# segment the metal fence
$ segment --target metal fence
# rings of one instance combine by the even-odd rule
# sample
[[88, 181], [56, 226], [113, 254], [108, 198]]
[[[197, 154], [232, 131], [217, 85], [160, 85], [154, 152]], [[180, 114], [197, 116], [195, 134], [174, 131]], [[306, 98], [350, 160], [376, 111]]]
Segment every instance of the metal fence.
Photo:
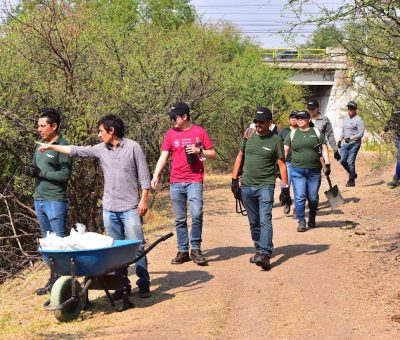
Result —
[[309, 61], [315, 60], [319, 61], [321, 60], [325, 60], [327, 55], [326, 53], [326, 49], [302, 48], [297, 49], [285, 48], [269, 48], [265, 49], [261, 49], [259, 53], [264, 60], [269, 61]]

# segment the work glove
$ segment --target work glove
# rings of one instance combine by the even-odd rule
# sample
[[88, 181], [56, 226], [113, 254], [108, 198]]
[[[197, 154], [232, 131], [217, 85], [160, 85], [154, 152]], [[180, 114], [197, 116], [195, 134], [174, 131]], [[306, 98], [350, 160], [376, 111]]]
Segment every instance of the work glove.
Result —
[[231, 190], [235, 198], [238, 199], [240, 198], [240, 193], [239, 180], [237, 179], [232, 179], [231, 188]]
[[341, 147], [341, 143], [343, 142], [339, 141], [338, 141], [337, 146], [340, 150]]
[[32, 164], [31, 164], [25, 167], [25, 173], [26, 175], [34, 178], [39, 177], [41, 170], [36, 166]]
[[346, 143], [350, 143], [351, 139], [349, 138], [345, 138], [345, 141]]
[[284, 205], [290, 205], [292, 204], [292, 200], [290, 196], [290, 189], [288, 188], [283, 188], [282, 187], [280, 196], [281, 204]]
[[330, 164], [326, 164], [326, 171], [324, 172], [325, 176], [329, 176], [331, 173], [331, 166]]
[[290, 197], [290, 189], [288, 188], [282, 188], [280, 196], [282, 206], [283, 205], [287, 205], [285, 204], [291, 205], [292, 203], [292, 199]]
[[341, 157], [340, 153], [338, 152], [340, 151], [335, 151], [334, 154], [334, 158], [338, 161], [340, 161]]

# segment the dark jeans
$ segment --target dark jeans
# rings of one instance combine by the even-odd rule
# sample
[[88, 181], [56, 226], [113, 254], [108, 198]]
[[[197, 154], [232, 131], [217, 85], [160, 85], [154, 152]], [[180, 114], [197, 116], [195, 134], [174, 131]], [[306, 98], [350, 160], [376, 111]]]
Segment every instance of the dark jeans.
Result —
[[350, 143], [343, 143], [341, 147], [341, 158], [340, 162], [345, 170], [348, 172], [349, 176], [349, 180], [354, 180], [356, 176], [355, 177], [356, 173], [355, 166], [356, 157], [360, 148], [361, 144], [360, 142], [354, 142]]
[[252, 239], [255, 247], [258, 252], [270, 255], [272, 254], [273, 246], [272, 237], [273, 239], [272, 216], [272, 209], [274, 197], [274, 186], [255, 187], [242, 185], [241, 190], [243, 203], [247, 211], [251, 234]]
[[312, 218], [316, 216], [319, 200], [319, 195], [318, 193], [321, 182], [321, 169], [312, 169], [298, 168], [292, 167], [291, 172], [292, 181], [294, 192], [295, 206], [297, 218], [299, 222], [305, 220], [305, 210], [306, 200], [308, 200], [309, 210], [310, 210], [309, 214]]
[[397, 150], [397, 152], [396, 157], [397, 155], [396, 171], [395, 175], [397, 179], [400, 179], [400, 137], [397, 137], [396, 144]]

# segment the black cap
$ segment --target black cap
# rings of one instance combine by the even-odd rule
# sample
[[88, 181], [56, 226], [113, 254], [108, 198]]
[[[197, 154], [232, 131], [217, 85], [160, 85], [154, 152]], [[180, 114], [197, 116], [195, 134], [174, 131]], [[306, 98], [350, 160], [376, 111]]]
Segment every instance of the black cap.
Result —
[[293, 116], [296, 116], [297, 115], [299, 111], [298, 110], [294, 110], [290, 112], [289, 117], [289, 118]]
[[185, 114], [189, 114], [190, 112], [189, 106], [186, 103], [182, 102], [177, 102], [173, 104], [170, 109], [170, 112], [166, 113], [171, 117], [173, 117], [178, 115], [181, 116]]
[[317, 100], [315, 99], [312, 99], [308, 100], [307, 104], [307, 108], [310, 109], [314, 109], [319, 107], [319, 104]]
[[272, 113], [268, 108], [262, 107], [258, 107], [256, 113], [255, 118], [254, 116], [254, 121], [263, 121], [272, 120]]
[[310, 118], [310, 113], [307, 111], [300, 111], [296, 114], [296, 119], [297, 117], [306, 118]]
[[356, 102], [352, 101], [349, 101], [347, 105], [348, 109], [349, 108], [357, 109], [357, 105]]

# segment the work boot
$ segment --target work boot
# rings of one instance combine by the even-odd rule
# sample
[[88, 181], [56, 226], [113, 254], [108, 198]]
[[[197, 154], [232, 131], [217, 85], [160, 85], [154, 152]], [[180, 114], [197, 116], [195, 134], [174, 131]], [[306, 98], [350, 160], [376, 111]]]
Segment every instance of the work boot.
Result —
[[[122, 299], [124, 295], [124, 290], [122, 289], [117, 289], [119, 290], [115, 290], [113, 294], [111, 294], [112, 297], [114, 301], [116, 301]], [[130, 283], [127, 287], [127, 293], [129, 297], [131, 294], [131, 286]]]
[[289, 204], [285, 204], [283, 209], [283, 213], [286, 215], [290, 213], [290, 211], [291, 205]]
[[257, 251], [254, 255], [250, 257], [249, 262], [254, 264], [254, 262], [255, 264], [257, 259], [260, 255], [261, 254]]
[[178, 252], [176, 257], [173, 260], [172, 258], [171, 264], [182, 264], [182, 263], [190, 261], [189, 254], [189, 252], [187, 251], [185, 252]]
[[45, 286], [36, 290], [36, 294], [40, 296], [43, 295], [45, 295], [51, 292], [52, 286], [53, 286], [55, 282], [60, 276], [56, 274], [52, 280], [51, 276]]
[[293, 219], [297, 219], [297, 216], [295, 206], [293, 209]]
[[256, 265], [262, 267], [263, 270], [269, 270], [271, 269], [270, 260], [270, 255], [268, 254], [263, 254], [265, 253], [261, 254], [256, 258]]
[[303, 220], [299, 222], [297, 229], [298, 232], [305, 232], [307, 229], [306, 225], [306, 221], [304, 220]]
[[400, 182], [399, 184], [399, 180], [395, 175], [392, 180], [393, 181], [388, 182], [387, 185], [389, 189], [392, 189], [398, 186], [399, 186]]
[[142, 298], [147, 298], [151, 297], [151, 293], [149, 288], [150, 286], [150, 284], [146, 284], [144, 285], [138, 286], [139, 290], [139, 297]]
[[308, 228], [315, 228], [316, 226], [315, 216], [309, 216], [308, 224]]
[[205, 257], [202, 254], [201, 250], [199, 249], [192, 249], [190, 254], [190, 258], [197, 264], [201, 266], [207, 265], [207, 261]]
[[355, 187], [355, 182], [356, 181], [352, 180], [349, 179], [345, 186], [348, 187]]

